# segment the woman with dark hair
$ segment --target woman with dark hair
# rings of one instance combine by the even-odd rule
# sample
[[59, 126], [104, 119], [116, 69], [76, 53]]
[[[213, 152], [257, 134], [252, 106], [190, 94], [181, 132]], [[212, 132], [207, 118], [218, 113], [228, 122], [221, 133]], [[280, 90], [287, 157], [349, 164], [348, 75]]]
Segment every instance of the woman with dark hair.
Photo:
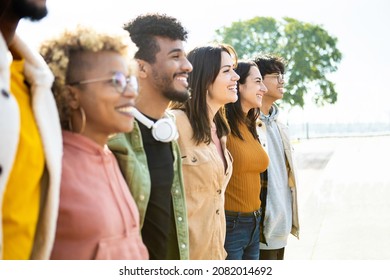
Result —
[[224, 211], [224, 195], [226, 187], [232, 173], [232, 158], [226, 147], [226, 137], [230, 131], [224, 112], [224, 104], [237, 101], [237, 81], [239, 77], [234, 70], [237, 62], [236, 51], [230, 45], [217, 45], [215, 46], [205, 46], [196, 48], [189, 52], [188, 59], [193, 66], [193, 70], [189, 75], [189, 85], [192, 90], [191, 99], [184, 103], [176, 103], [171, 106], [176, 117], [176, 121], [179, 132], [179, 144], [182, 157], [184, 179], [188, 212], [190, 245], [190, 259], [226, 259], [226, 254], [224, 247], [225, 233], [226, 229]]
[[256, 129], [256, 121], [260, 113], [260, 108], [262, 104], [262, 97], [267, 90], [264, 84], [259, 70], [256, 64], [251, 61], [246, 62], [239, 62], [236, 71], [240, 76], [238, 87], [238, 100], [234, 103], [225, 105], [227, 118], [231, 131], [227, 141], [227, 147], [234, 159], [233, 166], [233, 173], [228, 185], [225, 195], [226, 234], [225, 247], [227, 254], [227, 259], [252, 259], [254, 260], [259, 258], [259, 243], [261, 214], [260, 187], [260, 173], [265, 171], [268, 166], [269, 159], [265, 151], [258, 140]]

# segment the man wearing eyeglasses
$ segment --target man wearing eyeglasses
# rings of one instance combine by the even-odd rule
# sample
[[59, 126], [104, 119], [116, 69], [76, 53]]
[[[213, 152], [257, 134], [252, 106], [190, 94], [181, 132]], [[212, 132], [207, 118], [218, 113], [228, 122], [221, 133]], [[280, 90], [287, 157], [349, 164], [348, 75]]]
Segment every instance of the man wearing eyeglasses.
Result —
[[20, 19], [25, 18], [36, 21], [41, 19], [47, 15], [46, 1], [38, 0], [1, 0], [0, 5], [0, 137], [0, 214], [1, 219], [0, 232], [0, 259], [48, 259], [53, 245], [58, 211], [58, 201], [61, 175], [62, 143], [60, 124], [57, 110], [51, 89], [52, 83], [54, 78], [41, 56], [37, 53], [32, 51], [15, 33]]
[[122, 171], [127, 181], [140, 212], [141, 230], [143, 241], [148, 249], [150, 259], [160, 260], [171, 259], [189, 259], [189, 241], [187, 215], [180, 154], [177, 142], [177, 131], [172, 117], [167, 114], [166, 109], [171, 101], [185, 102], [189, 97], [188, 73], [192, 71], [192, 64], [187, 60], [183, 45], [187, 37], [187, 32], [176, 19], [165, 15], [155, 14], [140, 15], [125, 26], [132, 40], [138, 48], [138, 52], [134, 55], [139, 67], [139, 95], [136, 102], [136, 107], [139, 112], [134, 112], [136, 120], [133, 132], [125, 134], [119, 134], [109, 140], [109, 148], [116, 154]]
[[289, 137], [287, 126], [281, 122], [279, 117], [280, 111], [275, 102], [283, 98], [284, 90], [284, 78], [285, 64], [284, 60], [280, 57], [272, 55], [264, 55], [256, 58], [255, 61], [259, 68], [268, 92], [264, 94], [260, 117], [257, 129], [259, 139], [269, 156], [270, 162], [268, 169], [261, 175], [262, 183], [261, 197], [263, 214], [260, 238], [260, 260], [284, 260], [284, 250], [290, 233], [299, 238], [299, 228], [297, 204], [296, 177], [293, 160], [292, 148]]

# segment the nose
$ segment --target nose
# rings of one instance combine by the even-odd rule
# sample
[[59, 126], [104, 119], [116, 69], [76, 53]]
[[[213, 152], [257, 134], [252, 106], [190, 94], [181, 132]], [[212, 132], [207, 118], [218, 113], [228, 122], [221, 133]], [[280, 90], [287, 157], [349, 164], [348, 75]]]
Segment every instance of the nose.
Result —
[[183, 61], [182, 68], [185, 72], [189, 73], [190, 72], [193, 70], [193, 67], [189, 60], [185, 57]]
[[262, 93], [267, 93], [268, 91], [268, 90], [264, 83], [262, 81], [260, 84], [260, 91], [264, 92]]
[[234, 71], [233, 70], [234, 74], [232, 77], [232, 80], [237, 81], [240, 79], [240, 76]]
[[278, 81], [280, 84], [284, 84], [285, 82], [285, 78], [284, 74], [280, 74], [280, 77], [278, 77]]
[[136, 77], [135, 76], [131, 76], [128, 81], [126, 85], [125, 90], [123, 94], [123, 96], [130, 98], [136, 98], [138, 95], [138, 82]]

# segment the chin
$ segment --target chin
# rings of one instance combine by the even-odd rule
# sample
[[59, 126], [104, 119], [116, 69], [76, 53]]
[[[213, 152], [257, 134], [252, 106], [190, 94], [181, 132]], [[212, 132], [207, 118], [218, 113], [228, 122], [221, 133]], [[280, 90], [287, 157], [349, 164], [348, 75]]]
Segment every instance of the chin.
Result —
[[235, 95], [233, 99], [231, 99], [233, 100], [229, 102], [235, 103], [238, 99], [238, 95]]
[[130, 123], [132, 124], [128, 124], [128, 123], [116, 128], [116, 133], [124, 133], [131, 132], [133, 130], [134, 126], [133, 122]]
[[132, 121], [131, 125], [130, 125], [125, 129], [126, 130], [122, 132], [131, 132], [134, 128], [134, 124]]

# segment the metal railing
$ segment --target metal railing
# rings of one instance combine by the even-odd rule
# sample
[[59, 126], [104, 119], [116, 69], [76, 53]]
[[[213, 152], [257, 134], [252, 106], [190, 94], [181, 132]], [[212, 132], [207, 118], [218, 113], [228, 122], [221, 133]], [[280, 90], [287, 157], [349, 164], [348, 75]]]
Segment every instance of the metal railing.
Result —
[[289, 123], [289, 130], [291, 139], [308, 139], [312, 138], [335, 137], [344, 137], [363, 136], [386, 135], [390, 135], [390, 122], [361, 123], [310, 123]]

